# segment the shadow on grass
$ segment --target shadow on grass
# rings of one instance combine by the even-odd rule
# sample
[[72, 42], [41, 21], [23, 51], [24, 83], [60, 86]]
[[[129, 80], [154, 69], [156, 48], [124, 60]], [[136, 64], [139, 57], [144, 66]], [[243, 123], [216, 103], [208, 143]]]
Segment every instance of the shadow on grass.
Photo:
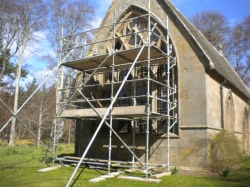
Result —
[[244, 166], [238, 169], [232, 174], [227, 177], [204, 177], [205, 180], [221, 183], [225, 186], [229, 187], [233, 187], [237, 186], [238, 187], [249, 187], [250, 185], [250, 170], [249, 166]]
[[[6, 167], [1, 167], [0, 165], [0, 169], [3, 170], [9, 169], [16, 168], [16, 166], [26, 163], [31, 162], [29, 161], [33, 161], [33, 159], [32, 159], [25, 161], [16, 163]], [[23, 166], [24, 169], [26, 166]]]
[[71, 186], [73, 187], [76, 182], [79, 178], [83, 171], [85, 170], [86, 166], [84, 166], [79, 173], [75, 179]]
[[74, 153], [62, 153], [58, 155], [57, 156], [57, 157], [61, 157], [70, 156], [74, 157], [75, 156]]

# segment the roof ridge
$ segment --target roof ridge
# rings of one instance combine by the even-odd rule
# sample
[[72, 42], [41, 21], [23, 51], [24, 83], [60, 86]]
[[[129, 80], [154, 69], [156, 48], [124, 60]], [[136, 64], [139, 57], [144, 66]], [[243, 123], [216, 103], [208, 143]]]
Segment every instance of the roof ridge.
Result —
[[225, 56], [220, 54], [219, 52], [205, 37], [184, 15], [168, 0], [164, 0], [167, 5], [180, 22], [190, 35], [192, 38], [200, 48], [209, 61], [211, 61], [210, 64], [214, 66], [209, 66], [210, 70], [214, 70], [218, 73], [229, 82], [236, 88], [249, 98], [250, 98], [250, 93], [248, 88], [246, 85], [233, 68], [225, 57]]

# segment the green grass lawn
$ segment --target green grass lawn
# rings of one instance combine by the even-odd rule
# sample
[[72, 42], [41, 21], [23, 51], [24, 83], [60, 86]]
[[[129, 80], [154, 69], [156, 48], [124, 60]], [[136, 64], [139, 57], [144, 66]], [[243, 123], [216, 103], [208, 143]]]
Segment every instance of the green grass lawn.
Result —
[[[50, 187], [65, 186], [67, 183], [74, 170], [74, 167], [65, 167], [45, 173], [38, 173], [37, 170], [49, 167], [41, 162], [45, 152], [44, 148], [38, 149], [31, 145], [21, 145], [11, 148], [6, 145], [0, 145], [0, 187], [7, 187], [17, 186], [28, 187]], [[159, 184], [125, 180], [114, 178], [96, 183], [89, 183], [88, 180], [108, 173], [107, 171], [90, 169], [82, 167], [79, 169], [72, 182], [72, 186], [100, 186], [115, 187], [122, 186], [126, 187], [135, 186], [152, 187], [156, 186], [183, 187], [193, 186], [212, 187], [243, 187], [250, 186], [250, 160], [247, 160], [244, 165], [226, 178], [219, 176], [185, 176], [177, 174], [162, 178]], [[65, 145], [59, 147], [59, 154], [67, 154], [73, 152], [73, 146]]]

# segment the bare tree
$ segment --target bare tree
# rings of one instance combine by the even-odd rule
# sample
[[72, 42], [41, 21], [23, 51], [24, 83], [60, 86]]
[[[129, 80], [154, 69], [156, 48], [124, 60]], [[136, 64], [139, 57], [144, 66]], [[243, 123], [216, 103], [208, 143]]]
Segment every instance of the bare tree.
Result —
[[248, 15], [243, 21], [237, 24], [233, 27], [232, 32], [229, 36], [228, 54], [228, 58], [235, 70], [239, 75], [244, 82], [249, 86], [250, 86], [250, 15]]
[[20, 38], [18, 36], [18, 32], [21, 28], [20, 20], [18, 16], [15, 12], [18, 11], [18, 8], [16, 0], [11, 0], [7, 1], [3, 0], [0, 0], [0, 5], [1, 3], [0, 10], [0, 52], [1, 56], [0, 73], [0, 80], [1, 80], [6, 69], [6, 65], [9, 60], [16, 54], [21, 44]]
[[[28, 43], [35, 40], [34, 34], [43, 28], [46, 16], [46, 6], [45, 6], [43, 1], [41, 0], [15, 0], [15, 10], [13, 13], [18, 21], [16, 26], [20, 29], [18, 30], [17, 31], [17, 40], [20, 41], [20, 45], [18, 49], [18, 56], [16, 68], [15, 86], [14, 103], [13, 112], [16, 112], [18, 107], [19, 82], [20, 81], [21, 71], [23, 60], [25, 50]], [[13, 118], [12, 122], [11, 123], [11, 129], [10, 134], [9, 145], [12, 146], [14, 145], [15, 129], [16, 122], [16, 118]]]
[[[49, 31], [47, 36], [52, 45], [53, 48], [56, 54], [57, 62], [60, 63], [62, 58], [62, 53], [61, 49], [63, 48], [62, 43], [62, 37], [74, 35], [78, 32], [86, 30], [91, 28], [91, 22], [94, 18], [94, 7], [89, 4], [88, 0], [52, 0], [48, 3], [50, 11], [50, 16], [48, 20], [48, 25]], [[64, 67], [60, 67], [57, 74], [57, 88], [63, 88], [63, 80], [67, 79], [67, 74], [74, 73], [69, 69], [64, 69]], [[64, 99], [64, 94], [62, 91], [58, 91], [56, 96], [56, 100], [62, 102]], [[56, 124], [61, 124], [65, 122], [60, 119], [56, 119]], [[57, 106], [57, 110], [60, 111], [62, 105], [58, 104]], [[76, 42], [75, 40], [71, 42]], [[45, 59], [49, 59], [48, 57]]]
[[[7, 106], [11, 106], [12, 101], [13, 102], [11, 94], [13, 88], [8, 86], [4, 86], [3, 84], [1, 91], [0, 89], [0, 97], [2, 100]], [[11, 116], [11, 114], [1, 103], [0, 106], [0, 120], [2, 123], [6, 123]], [[4, 141], [8, 139], [9, 133], [9, 128], [5, 128], [5, 131], [2, 131], [0, 134], [0, 140], [2, 140]], [[3, 127], [1, 126], [0, 126], [1, 129]]]
[[40, 146], [40, 141], [42, 137], [42, 130], [43, 128], [44, 130], [46, 122], [49, 126], [53, 121], [53, 113], [55, 110], [55, 101], [54, 103], [56, 93], [55, 86], [52, 86], [48, 88], [45, 86], [43, 86], [41, 90], [35, 95], [34, 102], [32, 102], [33, 108], [35, 108], [36, 112], [36, 114], [33, 118], [32, 122], [36, 124], [37, 128], [37, 137], [38, 139], [37, 144], [37, 148], [41, 147]]
[[53, 0], [49, 2], [50, 15], [48, 24], [49, 32], [48, 37], [51, 42], [54, 49], [56, 53], [58, 53], [60, 48], [60, 41], [63, 36], [68, 36], [76, 34], [77, 32], [86, 30], [90, 28], [91, 28], [91, 23], [94, 19], [94, 7], [89, 4], [88, 0]]
[[226, 57], [240, 77], [245, 83], [248, 86], [250, 86], [250, 15], [247, 16], [242, 22], [238, 23], [231, 29], [228, 24], [227, 19], [223, 14], [217, 11], [203, 11], [196, 14], [191, 18], [191, 22], [196, 26], [212, 45], [217, 48], [221, 44], [223, 48], [223, 52], [225, 57]]
[[194, 15], [191, 19], [191, 21], [201, 32], [213, 46], [218, 47], [219, 44], [225, 45], [227, 36], [230, 32], [230, 28], [228, 24], [227, 19], [221, 12], [217, 11], [213, 11], [207, 10], [209, 11], [203, 11]]

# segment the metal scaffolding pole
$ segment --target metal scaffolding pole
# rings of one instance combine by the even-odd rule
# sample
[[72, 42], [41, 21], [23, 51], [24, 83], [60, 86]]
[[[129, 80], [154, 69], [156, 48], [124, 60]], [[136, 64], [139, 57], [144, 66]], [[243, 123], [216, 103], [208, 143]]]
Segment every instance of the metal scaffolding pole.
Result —
[[[121, 142], [128, 150], [133, 156], [141, 165], [142, 166], [144, 166], [142, 162], [140, 160], [134, 153], [135, 152], [131, 150], [128, 146], [116, 132], [113, 128], [111, 128], [111, 126], [106, 122], [108, 121], [104, 121], [106, 125], [111, 129], [109, 130], [112, 130], [113, 133]], [[86, 101], [91, 107], [98, 116], [102, 119], [102, 117], [95, 108], [85, 96], [81, 93], [80, 93], [84, 98]]]
[[[15, 115], [17, 115], [20, 111], [27, 103], [33, 96], [45, 83], [51, 76], [59, 67], [64, 61], [73, 50], [71, 50], [65, 57], [52, 71], [44, 80], [37, 88], [29, 97], [19, 108], [14, 114]], [[13, 118], [14, 117], [12, 114], [12, 116], [5, 124], [1, 129], [0, 132], [1, 134], [2, 131], [9, 123]]]
[[[26, 123], [23, 123], [21, 119], [17, 116], [16, 115], [13, 111], [12, 113], [12, 111], [0, 98], [0, 101], [11, 113], [24, 127], [25, 128], [26, 128], [31, 135], [38, 141], [39, 141], [41, 145], [47, 149], [49, 148], [42, 142], [42, 141], [38, 139], [36, 135], [27, 127], [28, 126], [24, 124]], [[52, 153], [54, 152], [48, 151], [56, 158], [57, 156]], [[61, 162], [63, 161], [59, 161], [63, 166], [65, 165]]]
[[[115, 31], [116, 21], [116, 9], [114, 12], [114, 16], [113, 33], [113, 51], [112, 55], [113, 53], [112, 64], [112, 71], [111, 76], [112, 74], [111, 83], [111, 99], [113, 99], [114, 95], [114, 72], [115, 68], [114, 70], [115, 64], [115, 35], [116, 29]], [[110, 128], [109, 135], [109, 147], [108, 164], [108, 174], [110, 174], [111, 161], [112, 145], [112, 131]], [[113, 105], [110, 111], [110, 124], [109, 122], [111, 129], [113, 125], [113, 117], [112, 113], [113, 109]]]
[[[171, 58], [167, 58], [167, 106], [166, 104], [167, 108], [167, 170], [169, 173], [169, 163], [170, 149], [169, 136], [170, 136], [169, 132], [170, 134], [170, 59]], [[166, 22], [167, 28], [166, 27], [167, 31], [167, 56], [169, 57], [170, 53], [169, 48], [169, 33], [168, 20], [168, 16], [167, 19], [167, 24]]]
[[[59, 90], [63, 87], [64, 75], [64, 66], [59, 66], [57, 74], [57, 83], [56, 100], [56, 112], [62, 108], [61, 104], [59, 104], [60, 99], [61, 101], [62, 94], [62, 90]], [[64, 119], [56, 119], [58, 118], [54, 119], [54, 133], [53, 150], [53, 154], [55, 154], [57, 145], [57, 143], [56, 138], [57, 140], [58, 124], [64, 126]], [[59, 59], [58, 63], [59, 65], [62, 58], [62, 52], [61, 54], [62, 48], [62, 43], [63, 33], [63, 29], [62, 27], [61, 34], [60, 44], [60, 48], [59, 55], [58, 53]], [[52, 159], [53, 164], [54, 166], [54, 159]], [[46, 160], [43, 161], [46, 162]], [[60, 127], [59, 128], [60, 130]]]
[[101, 121], [96, 131], [92, 137], [92, 138], [89, 143], [78, 164], [75, 169], [66, 186], [67, 187], [69, 186], [76, 172], [80, 166], [83, 159], [86, 155], [96, 136], [105, 120], [110, 111], [113, 106], [113, 105], [116, 101], [117, 97], [124, 85], [126, 80], [128, 79], [128, 77], [136, 63], [145, 46], [145, 43], [141, 48], [138, 54], [129, 70], [121, 85], [118, 90], [109, 107], [107, 111], [104, 116], [103, 116]]
[[150, 94], [151, 96], [150, 89], [150, 58], [151, 38], [150, 40], [151, 32], [151, 24], [150, 13], [151, 15], [150, 8], [150, 0], [149, 0], [148, 5], [148, 38], [147, 42], [148, 48], [148, 54], [147, 61], [148, 59], [147, 68], [147, 109], [146, 114], [147, 118], [146, 133], [146, 178], [148, 178], [149, 171], [148, 170], [149, 151], [149, 132], [150, 114]]
[[[91, 74], [91, 75], [87, 77], [82, 86], [79, 86], [75, 87], [76, 89], [79, 88], [85, 88], [86, 85], [89, 81], [94, 75], [99, 68], [103, 66], [103, 65], [112, 54], [109, 54], [98, 66]], [[76, 90], [72, 95], [67, 101], [65, 104], [65, 105], [68, 104], [77, 92]], [[56, 114], [57, 117], [61, 117], [59, 116], [60, 114], [64, 109], [62, 107], [62, 110], [58, 111]], [[74, 88], [70, 88], [68, 89], [72, 89]], [[80, 84], [82, 84], [81, 82]]]
[[[78, 88], [83, 88], [81, 87], [85, 88], [84, 87], [88, 82], [94, 75], [97, 70], [104, 64], [111, 55], [110, 53], [98, 66], [92, 73], [91, 75], [86, 78], [82, 86]], [[61, 117], [59, 116], [62, 111], [64, 110], [64, 106], [66, 106], [71, 100], [75, 95], [77, 93], [77, 89], [66, 102], [65, 104], [64, 102], [64, 105], [60, 110], [56, 112], [55, 117], [57, 118]], [[46, 150], [44, 158], [44, 162], [46, 162], [47, 156], [47, 151], [49, 150]], [[48, 147], [50, 147], [50, 145], [48, 142]], [[80, 81], [79, 85], [82, 84]], [[55, 138], [54, 139], [55, 141]]]

